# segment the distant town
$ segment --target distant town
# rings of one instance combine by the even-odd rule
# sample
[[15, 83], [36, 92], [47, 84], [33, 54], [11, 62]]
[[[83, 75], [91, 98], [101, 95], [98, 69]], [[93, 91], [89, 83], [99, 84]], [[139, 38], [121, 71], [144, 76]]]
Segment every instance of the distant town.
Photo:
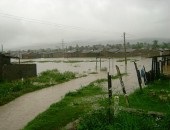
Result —
[[45, 49], [41, 49], [31, 50], [32, 49], [26, 50], [22, 50], [12, 51], [2, 52], [9, 56], [18, 57], [22, 59], [26, 59], [43, 58], [58, 58], [63, 57], [67, 58], [72, 57], [120, 57], [124, 56], [125, 50], [127, 54], [127, 56], [131, 57], [136, 56], [141, 56], [148, 57], [161, 54], [169, 54], [170, 52], [170, 42], [164, 42], [160, 43], [156, 40], [152, 40], [154, 41], [152, 43], [148, 43], [138, 42], [135, 44], [130, 44], [128, 41], [126, 44], [126, 50], [125, 48], [123, 44], [111, 44], [101, 45], [103, 44], [95, 45], [79, 46], [78, 43], [75, 47], [71, 46], [66, 47], [62, 46], [61, 48], [53, 49], [49, 48]]

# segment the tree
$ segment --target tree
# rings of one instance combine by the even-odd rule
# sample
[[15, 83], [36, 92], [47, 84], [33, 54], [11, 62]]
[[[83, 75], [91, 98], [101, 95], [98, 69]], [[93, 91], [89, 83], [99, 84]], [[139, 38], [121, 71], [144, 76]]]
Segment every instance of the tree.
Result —
[[153, 40], [152, 48], [154, 49], [159, 48], [158, 41], [159, 40]]
[[131, 48], [130, 42], [127, 42], [127, 48]]

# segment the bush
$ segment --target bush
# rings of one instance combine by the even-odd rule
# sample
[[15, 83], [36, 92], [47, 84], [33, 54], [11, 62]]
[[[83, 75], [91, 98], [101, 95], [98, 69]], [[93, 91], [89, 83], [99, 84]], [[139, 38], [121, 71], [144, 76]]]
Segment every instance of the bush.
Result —
[[60, 82], [58, 83], [65, 81], [67, 81], [71, 79], [75, 78], [75, 73], [67, 71], [63, 73], [61, 73], [57, 70], [47, 70], [49, 71], [42, 72], [40, 75], [35, 81], [38, 82], [46, 83], [51, 82]]
[[[67, 81], [71, 79], [75, 78], [75, 74], [72, 72], [67, 71], [63, 73], [61, 73], [56, 69], [54, 70], [50, 70], [43, 72], [36, 78], [30, 79], [26, 79], [22, 81], [20, 80], [10, 82], [8, 81], [1, 81], [0, 86], [0, 105], [2, 105], [9, 102], [10, 101], [26, 93], [30, 92], [47, 87], [48, 87], [55, 84]], [[32, 82], [36, 82], [35, 84]]]
[[149, 130], [156, 129], [167, 130], [169, 126], [169, 120], [168, 116], [163, 118], [156, 117], [145, 115], [134, 114], [125, 112], [121, 112], [116, 116], [118, 117], [114, 117], [110, 118], [112, 119], [110, 123], [109, 124], [107, 110], [105, 109], [101, 109], [103, 110], [98, 110], [91, 112], [91, 113], [84, 116], [77, 127], [78, 130], [112, 130], [116, 129], [121, 130], [132, 130], [130, 129], [139, 130]]

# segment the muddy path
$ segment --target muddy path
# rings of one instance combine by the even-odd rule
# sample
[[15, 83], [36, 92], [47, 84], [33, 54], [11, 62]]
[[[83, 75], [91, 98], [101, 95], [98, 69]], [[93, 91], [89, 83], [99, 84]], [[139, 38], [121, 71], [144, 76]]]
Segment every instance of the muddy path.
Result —
[[44, 111], [52, 104], [59, 101], [64, 95], [70, 91], [74, 91], [80, 88], [89, 84], [89, 83], [98, 79], [105, 78], [107, 77], [107, 74], [101, 73], [99, 74], [95, 74], [80, 78], [72, 80], [68, 82], [53, 86], [53, 87], [46, 88], [41, 90], [26, 94], [3, 106], [0, 107], [0, 130], [18, 130], [23, 128], [27, 123], [33, 119], [39, 114]]

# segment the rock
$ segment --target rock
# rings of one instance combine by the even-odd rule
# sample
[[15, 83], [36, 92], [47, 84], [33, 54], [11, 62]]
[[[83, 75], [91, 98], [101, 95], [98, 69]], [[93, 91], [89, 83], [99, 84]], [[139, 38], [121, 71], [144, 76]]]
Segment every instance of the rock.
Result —
[[76, 126], [77, 126], [80, 120], [78, 119], [74, 121], [67, 124], [62, 130], [76, 130]]
[[164, 95], [160, 95], [159, 97], [161, 101], [167, 102], [168, 100], [168, 96]]
[[156, 96], [156, 92], [152, 91], [150, 91], [149, 94], [149, 96], [153, 97]]

